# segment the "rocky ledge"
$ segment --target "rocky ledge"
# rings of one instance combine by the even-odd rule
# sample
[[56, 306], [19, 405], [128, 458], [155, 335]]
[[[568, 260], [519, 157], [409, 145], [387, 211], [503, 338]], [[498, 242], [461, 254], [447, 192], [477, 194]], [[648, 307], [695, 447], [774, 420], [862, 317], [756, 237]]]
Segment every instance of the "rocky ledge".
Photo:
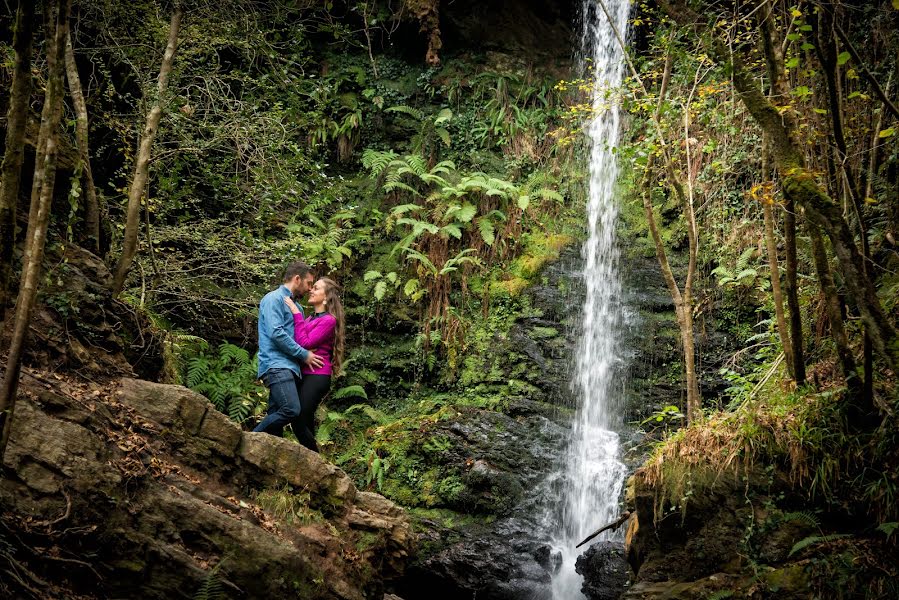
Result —
[[358, 490], [344, 472], [297, 444], [264, 434], [243, 432], [201, 396], [182, 387], [125, 378], [98, 386], [40, 372], [25, 372], [0, 483], [0, 595], [78, 598], [132, 597], [153, 598], [192, 598], [215, 587], [224, 597], [290, 597], [353, 600], [383, 597], [385, 584], [400, 575], [412, 550], [413, 533], [403, 511], [382, 496]]

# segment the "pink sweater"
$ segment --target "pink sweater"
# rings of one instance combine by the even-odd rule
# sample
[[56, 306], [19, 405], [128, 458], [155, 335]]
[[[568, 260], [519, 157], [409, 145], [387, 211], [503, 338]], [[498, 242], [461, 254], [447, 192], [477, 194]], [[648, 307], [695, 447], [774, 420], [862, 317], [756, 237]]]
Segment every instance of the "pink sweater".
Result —
[[335, 337], [336, 320], [334, 316], [329, 313], [312, 314], [304, 319], [302, 314], [293, 314], [294, 322], [294, 338], [299, 345], [323, 358], [323, 365], [317, 369], [312, 369], [301, 363], [301, 373], [308, 375], [332, 375], [332, 356]]

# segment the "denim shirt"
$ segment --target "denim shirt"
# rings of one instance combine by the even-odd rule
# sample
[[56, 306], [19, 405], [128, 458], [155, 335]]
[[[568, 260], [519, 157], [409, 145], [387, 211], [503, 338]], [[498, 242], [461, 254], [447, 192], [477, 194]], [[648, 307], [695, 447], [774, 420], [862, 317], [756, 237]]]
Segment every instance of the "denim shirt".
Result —
[[307, 358], [309, 352], [294, 341], [294, 321], [292, 313], [283, 299], [292, 294], [287, 287], [283, 285], [265, 295], [260, 303], [258, 325], [259, 352], [258, 357], [258, 377], [262, 377], [269, 369], [289, 369], [301, 377], [299, 364]]

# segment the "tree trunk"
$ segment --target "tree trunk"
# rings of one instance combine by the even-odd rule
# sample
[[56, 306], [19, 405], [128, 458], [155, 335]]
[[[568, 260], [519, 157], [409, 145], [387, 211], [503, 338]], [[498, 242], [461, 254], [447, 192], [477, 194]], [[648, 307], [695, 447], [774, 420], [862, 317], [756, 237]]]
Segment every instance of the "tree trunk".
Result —
[[777, 251], [774, 233], [774, 220], [771, 202], [766, 198], [762, 198], [764, 219], [765, 237], [776, 320], [788, 371], [795, 381], [795, 362], [793, 354], [793, 348], [786, 322], [783, 305], [783, 295], [781, 290]]
[[29, 214], [28, 227], [25, 244], [25, 252], [12, 336], [0, 396], [0, 465], [7, 445], [14, 409], [23, 349], [37, 295], [53, 196], [59, 128], [63, 110], [63, 67], [65, 43], [67, 32], [70, 0], [48, 0], [46, 4], [47, 18], [47, 62], [49, 72], [40, 128], [38, 148], [44, 150], [36, 156], [35, 170], [32, 191], [32, 209]]
[[100, 210], [89, 157], [88, 128], [88, 114], [75, 59], [71, 37], [69, 33], [66, 43], [65, 59], [67, 78], [76, 118], [76, 140], [85, 192], [85, 234], [88, 249], [99, 255], [100, 229]]
[[797, 279], [798, 265], [796, 243], [796, 221], [795, 206], [792, 201], [787, 201], [785, 205], [784, 224], [785, 252], [785, 278], [784, 285], [790, 317], [790, 337], [793, 350], [794, 364], [794, 375], [797, 387], [805, 384], [806, 376], [804, 360], [804, 349], [801, 310], [798, 297], [798, 288]]
[[821, 233], [812, 226], [808, 226], [808, 230], [811, 240], [813, 260], [818, 277], [821, 290], [824, 296], [827, 315], [830, 323], [831, 335], [835, 343], [842, 370], [850, 396], [857, 396], [860, 389], [860, 384], [854, 356], [849, 345], [848, 337], [845, 331], [842, 314], [841, 305], [832, 276], [824, 243]]
[[136, 159], [134, 171], [129, 190], [122, 254], [118, 262], [113, 280], [113, 294], [118, 295], [122, 290], [136, 252], [140, 218], [141, 201], [149, 174], [149, 165], [152, 146], [162, 115], [162, 107], [177, 46], [178, 36], [183, 10], [179, 5], [171, 17], [168, 39], [158, 78], [157, 97], [147, 116]]
[[34, 16], [34, 3], [30, 0], [20, 0], [17, 13], [14, 40], [15, 60], [8, 113], [4, 155], [0, 169], [0, 314], [10, 303], [10, 287], [13, 270], [13, 257], [15, 245], [16, 217], [21, 171], [24, 155], [24, 136], [32, 85], [31, 70], [32, 33]]

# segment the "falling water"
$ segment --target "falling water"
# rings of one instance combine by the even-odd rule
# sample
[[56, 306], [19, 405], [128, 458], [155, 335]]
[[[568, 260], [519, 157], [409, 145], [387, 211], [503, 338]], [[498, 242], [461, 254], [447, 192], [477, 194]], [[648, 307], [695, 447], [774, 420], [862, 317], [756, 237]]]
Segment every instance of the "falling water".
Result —
[[609, 16], [621, 35], [626, 35], [629, 0], [603, 0], [609, 18], [595, 0], [582, 0], [582, 54], [585, 76], [592, 76], [594, 116], [588, 127], [590, 149], [588, 202], [587, 209], [589, 236], [582, 249], [584, 263], [583, 278], [586, 293], [572, 385], [579, 403], [565, 460], [561, 513], [562, 525], [556, 544], [562, 555], [563, 563], [553, 582], [554, 600], [583, 599], [580, 589], [582, 579], [575, 571], [575, 559], [584, 548], [575, 551], [575, 545], [597, 528], [614, 520], [619, 514], [618, 504], [626, 469], [619, 459], [619, 438], [615, 430], [621, 420], [619, 406], [622, 393], [622, 356], [618, 343], [624, 323], [624, 310], [618, 270], [618, 253], [615, 234], [617, 211], [614, 190], [618, 170], [614, 150], [619, 140], [620, 112], [613, 92], [621, 85], [624, 68], [624, 55]]

